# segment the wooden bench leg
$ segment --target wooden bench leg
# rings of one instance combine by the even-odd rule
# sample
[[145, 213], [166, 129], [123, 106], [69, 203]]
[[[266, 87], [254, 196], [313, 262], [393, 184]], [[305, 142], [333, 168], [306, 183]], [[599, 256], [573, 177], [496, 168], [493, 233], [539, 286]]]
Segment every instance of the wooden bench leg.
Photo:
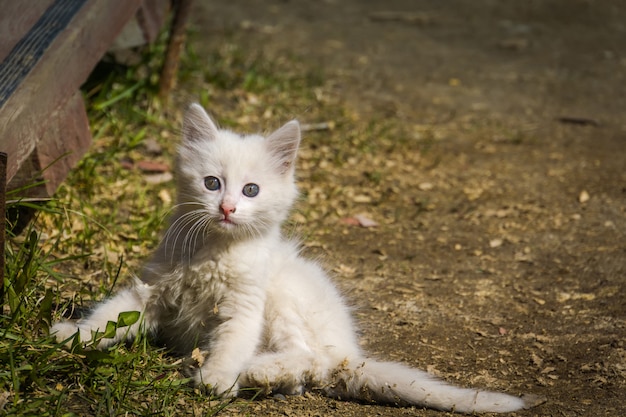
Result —
[[6, 212], [6, 190], [7, 168], [7, 154], [3, 152], [0, 152], [0, 247], [4, 253], [0, 257], [0, 306], [4, 306], [4, 282], [5, 260]]

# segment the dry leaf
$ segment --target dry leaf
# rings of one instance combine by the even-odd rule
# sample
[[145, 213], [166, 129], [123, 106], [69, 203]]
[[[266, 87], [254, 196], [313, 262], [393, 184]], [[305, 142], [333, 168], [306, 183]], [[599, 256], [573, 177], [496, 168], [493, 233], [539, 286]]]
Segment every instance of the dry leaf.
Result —
[[429, 191], [433, 189], [434, 187], [435, 186], [431, 183], [429, 182], [423, 182], [419, 184], [418, 183], [418, 188], [423, 191]]
[[495, 248], [499, 247], [503, 244], [503, 240], [499, 238], [497, 238], [489, 241], [489, 245], [491, 248]]
[[192, 352], [191, 354], [191, 358], [197, 362], [200, 367], [203, 365], [205, 358], [205, 357], [203, 353], [199, 348], [195, 348]]
[[356, 271], [356, 268], [350, 267], [343, 264], [341, 264], [333, 270], [335, 272], [345, 277], [353, 276]]
[[143, 176], [144, 180], [149, 184], [160, 184], [171, 181], [173, 179], [173, 175], [169, 172], [165, 172], [161, 173], [147, 174]]
[[360, 194], [361, 195], [356, 195], [351, 199], [356, 203], [370, 203], [372, 202], [372, 198], [371, 197], [366, 195]]
[[160, 155], [164, 152], [160, 144], [153, 138], [149, 138], [143, 141], [143, 145], [147, 153], [153, 155]]
[[121, 167], [125, 169], [130, 170], [134, 167], [134, 161], [130, 158], [126, 157], [121, 159], [120, 162]]
[[575, 300], [592, 301], [596, 298], [595, 294], [591, 293], [565, 292], [561, 292], [557, 294], [557, 301], [561, 302], [566, 302], [571, 300]]
[[523, 262], [532, 263], [533, 261], [533, 257], [529, 249], [530, 248], [526, 248], [522, 251], [514, 253], [514, 257], [515, 261], [519, 262]]
[[590, 196], [588, 192], [586, 190], [582, 190], [579, 195], [578, 199], [580, 203], [585, 203], [590, 200]]
[[379, 226], [378, 225], [378, 223], [372, 219], [366, 214], [365, 213], [361, 213], [354, 216], [354, 217], [358, 222], [359, 225], [366, 228]]
[[136, 163], [136, 165], [142, 172], [159, 173], [167, 172], [171, 169], [168, 164], [156, 161], [141, 160]]
[[172, 200], [172, 199], [171, 195], [168, 190], [164, 189], [163, 189], [159, 191], [158, 195], [162, 202], [166, 204], [171, 204]]
[[482, 188], [476, 188], [466, 187], [462, 189], [464, 190], [463, 191], [469, 201], [474, 201], [481, 197], [484, 191]]
[[350, 226], [358, 226], [360, 225], [357, 219], [353, 217], [352, 217], [341, 218], [340, 222]]

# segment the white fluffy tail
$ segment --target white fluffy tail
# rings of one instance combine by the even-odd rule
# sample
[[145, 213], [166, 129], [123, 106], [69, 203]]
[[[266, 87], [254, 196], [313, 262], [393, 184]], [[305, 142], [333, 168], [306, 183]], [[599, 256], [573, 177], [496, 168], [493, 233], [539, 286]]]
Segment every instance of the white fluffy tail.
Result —
[[464, 413], [481, 412], [509, 412], [533, 406], [527, 399], [501, 393], [462, 388], [451, 385], [437, 379], [426, 372], [410, 368], [402, 364], [391, 362], [379, 362], [367, 359], [361, 359], [352, 361], [346, 361], [333, 373], [330, 386], [324, 389], [327, 395], [337, 398], [362, 400], [403, 405], [414, 405], [437, 409]]

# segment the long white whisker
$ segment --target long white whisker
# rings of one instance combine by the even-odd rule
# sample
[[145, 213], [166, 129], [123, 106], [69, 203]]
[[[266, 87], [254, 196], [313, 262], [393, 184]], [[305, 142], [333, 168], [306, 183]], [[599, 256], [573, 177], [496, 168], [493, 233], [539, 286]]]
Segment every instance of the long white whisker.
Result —
[[265, 229], [266, 231], [270, 224], [271, 223], [262, 218], [257, 218], [256, 221], [250, 224], [250, 236], [253, 237], [259, 237]]
[[179, 222], [181, 222], [185, 220], [188, 216], [192, 216], [197, 213], [201, 209], [197, 209], [195, 210], [189, 211], [184, 213], [176, 218], [176, 220], [170, 224], [166, 233], [166, 237], [170, 232], [171, 230], [175, 230], [179, 225]]
[[203, 228], [203, 226], [209, 217], [206, 215], [202, 216], [199, 216], [196, 221], [192, 224], [187, 233], [183, 245], [184, 253], [187, 253], [187, 261], [190, 263], [197, 246], [197, 236]]
[[202, 234], [202, 241], [203, 247], [206, 243], [206, 239], [208, 235], [210, 235], [212, 227], [211, 227], [214, 221], [212, 218], [208, 217], [207, 216], [206, 220], [203, 233]]
[[247, 236], [251, 238], [259, 237], [262, 233], [261, 232], [264, 228], [266, 224], [265, 224], [264, 220], [260, 219], [257, 219], [253, 222], [244, 224], [244, 230]]
[[197, 246], [197, 238], [198, 234], [202, 231], [203, 225], [206, 221], [206, 217], [200, 217], [191, 227], [188, 232], [185, 238], [183, 246], [186, 251], [187, 255], [187, 262], [190, 263]]
[[[173, 263], [173, 258], [175, 255], [177, 244], [180, 234], [184, 232], [185, 228], [190, 224], [194, 222], [197, 217], [199, 217], [199, 213], [196, 209], [196, 211], [188, 212], [176, 219], [168, 229], [164, 238], [165, 242], [164, 242], [166, 249], [166, 256], [167, 254], [167, 248], [171, 247], [174, 248], [171, 255], [172, 256], [171, 260]], [[173, 241], [170, 246], [170, 239], [173, 238]]]
[[193, 211], [184, 214], [176, 219], [168, 228], [164, 237], [165, 244], [169, 247], [169, 239], [174, 236], [174, 232], [178, 232], [186, 226], [190, 221], [193, 221], [193, 217], [197, 215], [197, 211]]
[[206, 238], [211, 232], [212, 226], [214, 222], [214, 218], [213, 218], [207, 214], [208, 215], [202, 217], [193, 227], [190, 231], [189, 236], [189, 241], [191, 245], [191, 240], [193, 237], [193, 249], [191, 253], [195, 253], [196, 249], [198, 245], [198, 241], [200, 236], [202, 237], [202, 246], [204, 246], [206, 242]]
[[176, 204], [167, 210], [165, 214], [171, 214], [171, 212], [177, 209], [188, 206], [193, 206], [202, 208], [203, 206], [201, 203], [193, 201], [194, 202], [181, 202]]
[[[181, 248], [182, 252], [180, 256], [184, 256], [186, 249], [190, 249], [187, 245], [188, 234], [194, 229], [196, 223], [207, 217], [208, 213], [205, 208], [201, 207], [201, 208], [184, 213], [173, 222], [168, 229], [164, 237], [164, 242], [166, 249], [165, 255], [167, 256], [167, 250], [170, 246], [170, 240], [173, 239], [171, 246], [173, 248], [170, 261], [174, 264], [174, 257], [176, 254], [176, 250], [181, 234], [184, 234], [183, 242]], [[196, 206], [200, 204], [195, 203]]]

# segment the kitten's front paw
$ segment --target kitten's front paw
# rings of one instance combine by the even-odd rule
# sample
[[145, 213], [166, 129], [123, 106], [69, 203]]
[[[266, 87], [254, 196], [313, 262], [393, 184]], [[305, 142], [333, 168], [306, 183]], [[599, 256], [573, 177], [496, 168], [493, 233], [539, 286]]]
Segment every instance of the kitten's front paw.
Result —
[[203, 367], [198, 370], [194, 378], [194, 383], [198, 386], [206, 387], [211, 392], [222, 397], [237, 397], [239, 385], [237, 380], [238, 375], [227, 374], [225, 373], [221, 374], [210, 370]]
[[78, 332], [80, 332], [80, 338], [82, 342], [88, 342], [92, 335], [88, 332], [86, 332], [77, 325], [76, 322], [68, 321], [61, 321], [63, 322], [58, 322], [53, 325], [50, 330], [50, 335], [54, 336], [58, 343], [65, 342], [69, 348], [72, 344], [72, 337]]

